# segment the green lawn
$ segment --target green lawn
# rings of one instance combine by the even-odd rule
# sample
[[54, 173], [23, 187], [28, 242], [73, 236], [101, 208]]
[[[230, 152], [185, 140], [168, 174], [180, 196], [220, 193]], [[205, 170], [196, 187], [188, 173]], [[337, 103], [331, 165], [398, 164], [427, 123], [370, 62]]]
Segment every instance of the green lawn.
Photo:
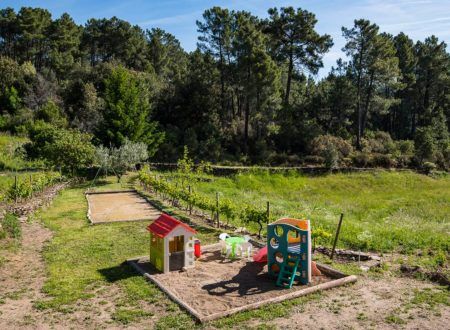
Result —
[[[50, 297], [36, 302], [33, 306], [38, 309], [56, 310], [65, 314], [75, 312], [80, 302], [89, 302], [100, 293], [112, 290], [112, 286], [118, 286], [120, 290], [119, 295], [112, 302], [114, 306], [111, 315], [113, 322], [127, 324], [152, 317], [155, 329], [192, 328], [198, 327], [189, 315], [168, 299], [163, 293], [124, 263], [126, 259], [147, 254], [149, 240], [145, 222], [127, 223], [116, 223], [90, 226], [86, 217], [87, 205], [84, 193], [89, 184], [66, 189], [57, 196], [50, 207], [37, 213], [35, 218], [43, 222], [53, 233], [53, 237], [46, 247], [44, 253], [47, 272], [47, 279], [42, 290]], [[228, 328], [238, 323], [254, 319], [268, 320], [289, 315], [291, 308], [319, 298], [321, 294], [314, 294], [309, 296], [269, 306], [253, 311], [243, 312], [227, 318], [213, 322], [212, 327]], [[198, 236], [204, 245], [217, 241], [218, 231], [197, 226]], [[96, 189], [115, 189], [127, 186], [115, 183], [115, 178], [109, 177], [107, 181], [100, 181]], [[176, 212], [174, 208], [167, 207], [166, 212]]]
[[[128, 258], [149, 254], [149, 238], [145, 222], [114, 223], [94, 226], [89, 225], [86, 215], [87, 209], [87, 204], [84, 193], [90, 184], [66, 189], [57, 196], [50, 207], [39, 212], [36, 216], [47, 227], [53, 231], [53, 237], [46, 247], [44, 253], [48, 276], [43, 289], [51, 298], [35, 302], [35, 308], [42, 309], [51, 309], [63, 312], [71, 312], [76, 301], [88, 301], [95, 296], [98, 289], [110, 290], [112, 285], [117, 285], [120, 289], [119, 298], [113, 302], [115, 309], [112, 316], [113, 320], [124, 324], [132, 322], [137, 319], [151, 316], [151, 312], [142, 309], [142, 303], [163, 305], [166, 311], [156, 323], [157, 328], [169, 328], [173, 326], [193, 325], [192, 319], [185, 313], [180, 314], [180, 309], [172, 303], [154, 286], [149, 283], [124, 262]], [[205, 228], [199, 228], [199, 238], [204, 242], [210, 242], [216, 239], [216, 234]], [[107, 189], [116, 189], [126, 185], [116, 184], [114, 177], [109, 177], [107, 182], [101, 181], [96, 188]]]
[[341, 211], [345, 214], [339, 246], [357, 249], [383, 251], [412, 252], [418, 249], [425, 249], [448, 252], [450, 247], [449, 233], [450, 229], [450, 175], [434, 178], [411, 172], [376, 171], [369, 173], [335, 174], [320, 176], [307, 176], [291, 173], [286, 175], [280, 174], [257, 173], [241, 174], [230, 177], [213, 177], [212, 181], [196, 183], [195, 190], [213, 197], [217, 190], [220, 195], [231, 199], [237, 203], [247, 203], [265, 208], [266, 201], [270, 201], [273, 218], [284, 216], [295, 217], [306, 217], [312, 220], [312, 227], [320, 226], [334, 233]]
[[[369, 248], [380, 249], [407, 247], [411, 249], [417, 247], [440, 247], [447, 250], [446, 233], [448, 226], [448, 178], [435, 179], [411, 173], [379, 173], [312, 177], [257, 174], [248, 174], [227, 178], [215, 178], [210, 182], [198, 183], [196, 189], [211, 194], [218, 190], [225, 195], [241, 201], [264, 204], [267, 199], [271, 200], [275, 212], [291, 216], [305, 215], [312, 219], [313, 224], [333, 229], [340, 211], [344, 211], [346, 216], [342, 234], [342, 245], [359, 247], [364, 236]], [[198, 327], [191, 318], [154, 286], [150, 284], [123, 262], [127, 259], [148, 254], [148, 235], [143, 222], [129, 223], [118, 223], [90, 226], [86, 217], [87, 203], [83, 192], [91, 185], [87, 184], [66, 189], [57, 196], [51, 206], [37, 213], [35, 219], [40, 219], [53, 233], [53, 237], [46, 247], [44, 253], [47, 275], [43, 290], [49, 297], [34, 303], [34, 308], [60, 311], [66, 316], [78, 309], [105, 303], [112, 303], [110, 322], [121, 324], [135, 324], [141, 320], [158, 329]], [[228, 328], [256, 320], [270, 320], [290, 315], [291, 308], [300, 308], [309, 301], [322, 298], [320, 294], [315, 294], [252, 311], [244, 312], [214, 322], [206, 326]], [[107, 190], [128, 187], [134, 177], [126, 177], [124, 184], [117, 184], [114, 177], [99, 181], [94, 188]], [[205, 228], [197, 228], [203, 244], [217, 241], [218, 232]], [[335, 267], [350, 273], [361, 273], [357, 266], [331, 263]], [[118, 292], [113, 298], [101, 294], [109, 291]], [[166, 208], [170, 212], [177, 212], [175, 208]]]

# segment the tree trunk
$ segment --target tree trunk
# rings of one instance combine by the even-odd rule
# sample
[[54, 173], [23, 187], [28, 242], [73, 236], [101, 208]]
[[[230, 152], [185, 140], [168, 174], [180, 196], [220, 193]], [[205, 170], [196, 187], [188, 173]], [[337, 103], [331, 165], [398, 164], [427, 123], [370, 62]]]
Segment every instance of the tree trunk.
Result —
[[367, 91], [366, 99], [364, 109], [362, 114], [361, 127], [360, 136], [361, 138], [364, 134], [365, 128], [367, 120], [367, 115], [369, 111], [370, 106], [370, 102], [372, 95], [373, 90], [373, 86], [374, 72], [371, 72], [370, 76], [369, 85]]
[[244, 151], [246, 155], [248, 152], [248, 145], [249, 127], [249, 123], [250, 105], [250, 101], [248, 96], [247, 95], [246, 102], [244, 118]]
[[361, 131], [362, 123], [361, 102], [361, 91], [362, 69], [362, 60], [364, 49], [364, 43], [362, 43], [358, 60], [358, 67], [357, 88], [357, 117], [358, 115], [357, 122], [357, 139], [356, 144], [357, 150], [361, 151]]
[[289, 105], [289, 101], [291, 86], [292, 77], [293, 69], [293, 54], [291, 53], [289, 57], [289, 63], [287, 80], [284, 103], [287, 107]]

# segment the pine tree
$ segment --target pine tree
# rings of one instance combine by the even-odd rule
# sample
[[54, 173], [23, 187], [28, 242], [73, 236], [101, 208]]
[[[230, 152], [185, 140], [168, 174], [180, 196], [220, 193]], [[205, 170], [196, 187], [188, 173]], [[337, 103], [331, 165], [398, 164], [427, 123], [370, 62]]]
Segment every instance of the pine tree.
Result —
[[156, 123], [151, 121], [149, 97], [143, 80], [138, 78], [135, 73], [129, 71], [123, 67], [118, 67], [112, 72], [110, 76], [105, 82], [106, 87], [105, 94], [105, 108], [103, 114], [103, 122], [98, 133], [104, 145], [111, 145], [118, 147], [122, 145], [126, 139], [135, 142], [145, 142], [148, 146], [150, 155], [154, 154], [157, 147], [161, 142], [163, 135], [156, 130]]
[[276, 58], [282, 62], [287, 61], [288, 69], [284, 100], [285, 105], [289, 105], [289, 99], [291, 92], [292, 79], [295, 74], [303, 69], [307, 70], [316, 75], [319, 68], [323, 66], [322, 59], [322, 55], [328, 51], [333, 44], [331, 37], [327, 34], [321, 35], [315, 30], [317, 20], [314, 14], [300, 8], [296, 10], [292, 7], [280, 8], [282, 9], [273, 8], [268, 11], [270, 18], [268, 22], [268, 31], [271, 35], [275, 50]]

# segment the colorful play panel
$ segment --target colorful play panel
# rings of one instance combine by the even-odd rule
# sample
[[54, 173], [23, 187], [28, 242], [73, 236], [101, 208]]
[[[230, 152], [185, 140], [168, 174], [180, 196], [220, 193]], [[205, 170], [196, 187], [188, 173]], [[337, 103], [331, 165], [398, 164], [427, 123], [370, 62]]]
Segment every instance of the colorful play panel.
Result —
[[308, 284], [311, 280], [311, 253], [311, 233], [309, 220], [302, 219], [282, 218], [268, 225], [267, 243], [268, 251], [268, 271], [270, 276], [277, 278], [276, 282], [279, 287], [291, 288], [294, 282], [297, 281], [302, 284]]

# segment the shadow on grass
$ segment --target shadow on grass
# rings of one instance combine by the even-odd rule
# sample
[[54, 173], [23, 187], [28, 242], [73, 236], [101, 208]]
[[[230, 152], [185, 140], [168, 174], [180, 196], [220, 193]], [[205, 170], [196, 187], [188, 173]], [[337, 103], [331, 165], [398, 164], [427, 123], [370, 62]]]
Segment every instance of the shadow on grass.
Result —
[[140, 275], [129, 265], [126, 262], [122, 263], [122, 264], [108, 268], [100, 269], [98, 271], [104, 278], [107, 281], [111, 283], [133, 277], [139, 277]]

